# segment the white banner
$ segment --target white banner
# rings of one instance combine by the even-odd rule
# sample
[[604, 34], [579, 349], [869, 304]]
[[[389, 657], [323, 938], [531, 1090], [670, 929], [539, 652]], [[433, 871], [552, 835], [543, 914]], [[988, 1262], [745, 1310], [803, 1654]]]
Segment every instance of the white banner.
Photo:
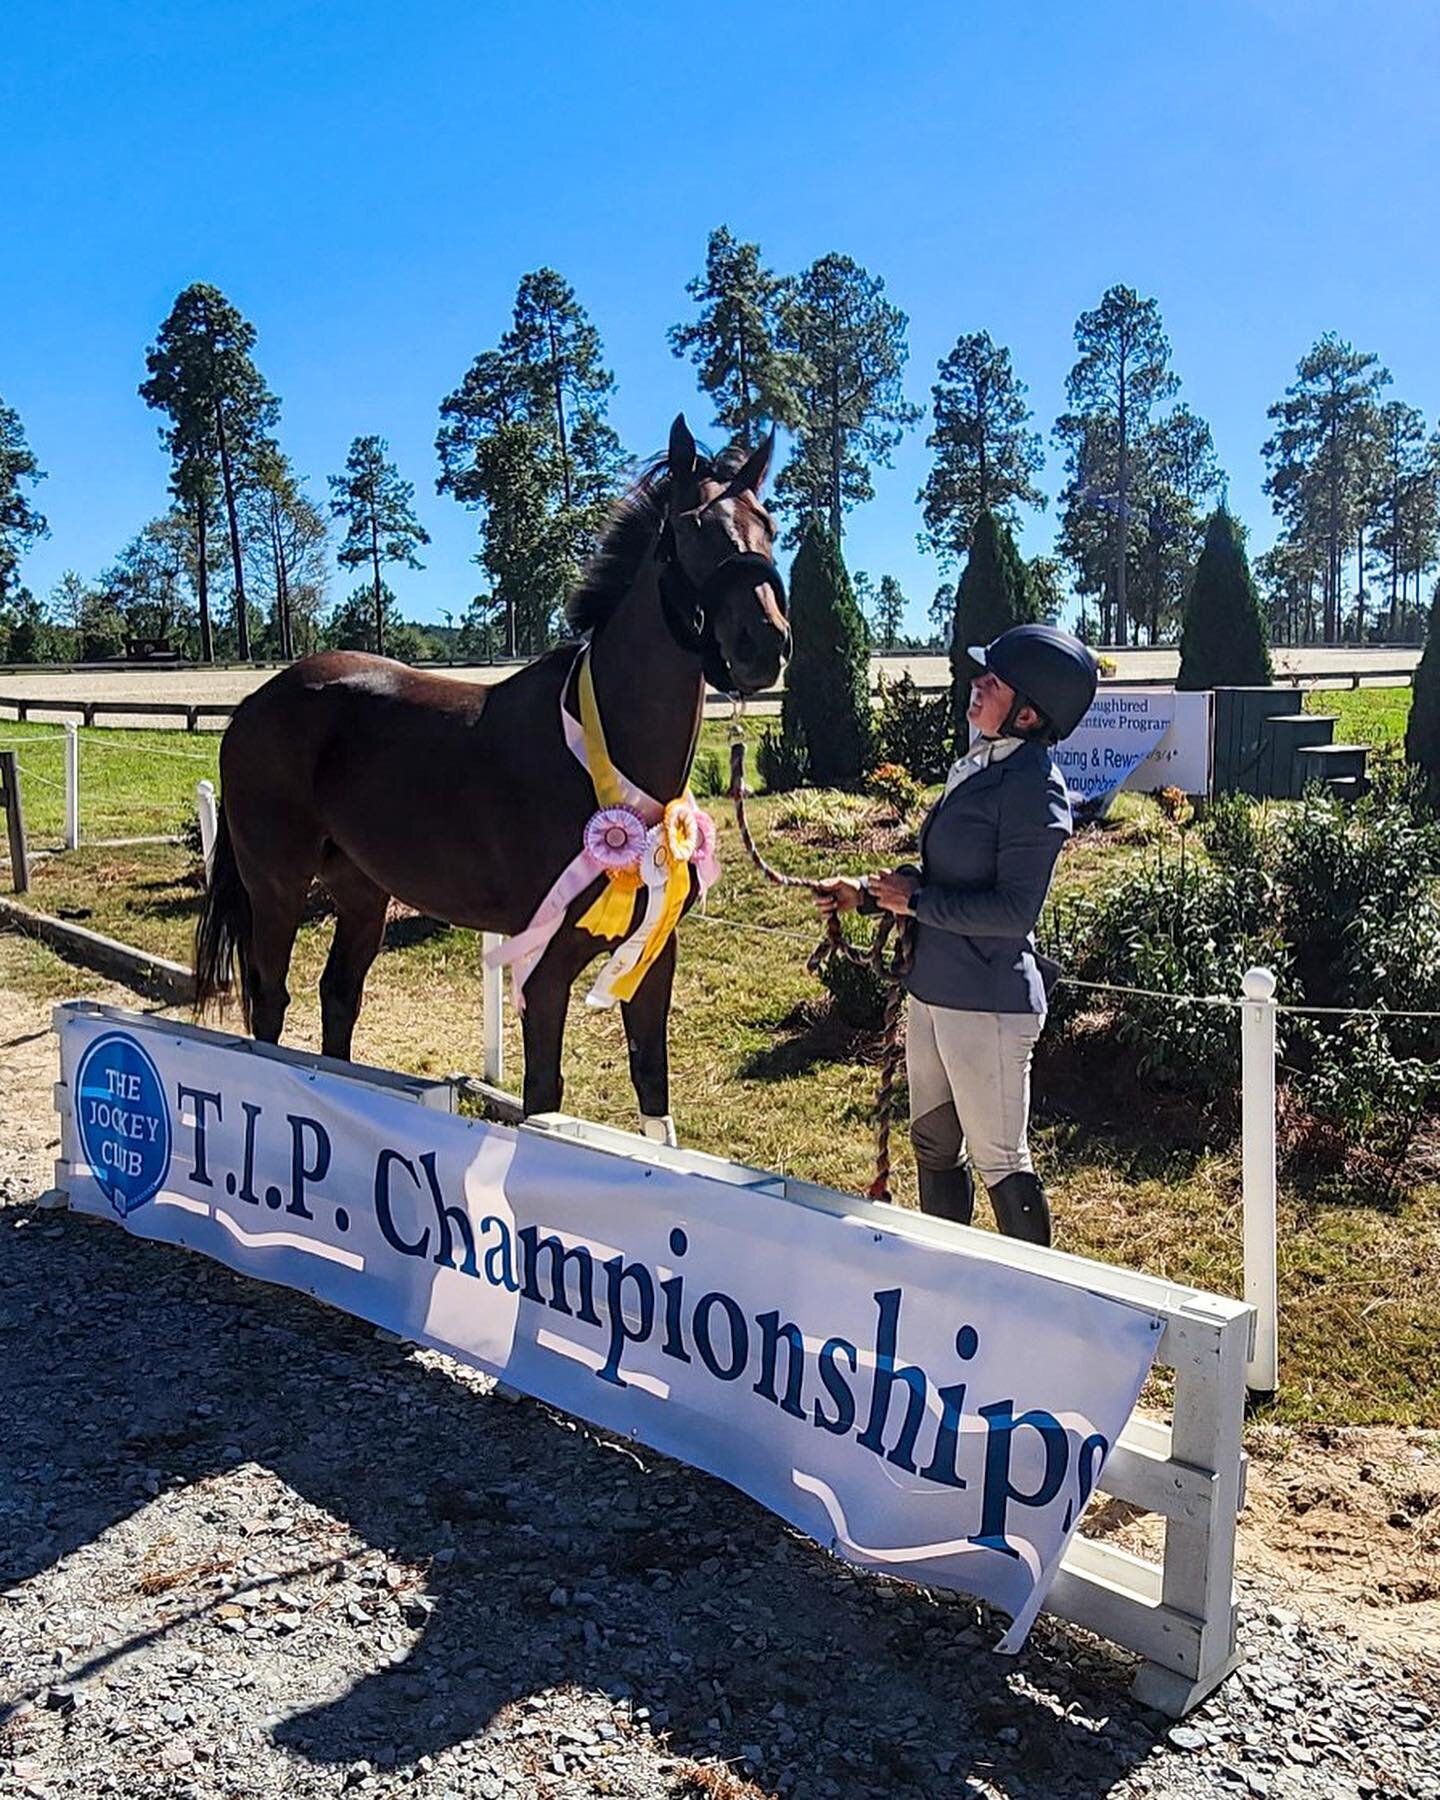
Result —
[[1163, 688], [1112, 690], [1102, 687], [1075, 732], [1051, 752], [1074, 797], [1094, 805], [1121, 788], [1149, 793], [1171, 785], [1188, 794], [1208, 794], [1210, 786], [1210, 693], [1180, 692]]
[[843, 1213], [777, 1192], [779, 1179], [704, 1158], [714, 1175], [669, 1167], [637, 1138], [633, 1155], [433, 1111], [383, 1089], [249, 1054], [235, 1041], [73, 1013], [61, 1028], [63, 1080], [70, 1098], [61, 1133], [72, 1207], [118, 1219], [135, 1235], [190, 1247], [246, 1274], [308, 1292], [405, 1337], [447, 1351], [532, 1395], [727, 1480], [843, 1557], [869, 1569], [987, 1598], [1015, 1621], [1000, 1648], [1018, 1649], [1149, 1369], [1163, 1323], [1148, 1311], [968, 1249], [970, 1234], [954, 1229], [943, 1245], [921, 1241], [887, 1206], [845, 1201]]

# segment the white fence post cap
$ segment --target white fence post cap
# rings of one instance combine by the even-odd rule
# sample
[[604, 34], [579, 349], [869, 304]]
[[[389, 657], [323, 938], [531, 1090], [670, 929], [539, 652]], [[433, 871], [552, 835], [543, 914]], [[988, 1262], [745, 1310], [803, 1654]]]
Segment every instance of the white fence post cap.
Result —
[[1247, 971], [1242, 979], [1242, 992], [1246, 1000], [1255, 1001], [1266, 1001], [1273, 998], [1277, 984], [1275, 974], [1270, 969], [1255, 967]]

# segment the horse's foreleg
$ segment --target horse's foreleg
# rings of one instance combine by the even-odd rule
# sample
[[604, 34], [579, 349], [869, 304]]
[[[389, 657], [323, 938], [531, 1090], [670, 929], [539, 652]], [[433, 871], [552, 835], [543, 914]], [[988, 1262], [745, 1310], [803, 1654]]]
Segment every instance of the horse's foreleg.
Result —
[[523, 1108], [525, 1115], [560, 1111], [563, 1094], [561, 1063], [565, 1017], [576, 967], [570, 957], [561, 954], [563, 947], [558, 941], [552, 945], [525, 983], [522, 1028], [524, 1059]]
[[622, 1005], [632, 1081], [638, 1098], [643, 1133], [655, 1141], [672, 1146], [678, 1141], [669, 1111], [668, 1023], [676, 961], [676, 938], [672, 935], [641, 983], [634, 997]]

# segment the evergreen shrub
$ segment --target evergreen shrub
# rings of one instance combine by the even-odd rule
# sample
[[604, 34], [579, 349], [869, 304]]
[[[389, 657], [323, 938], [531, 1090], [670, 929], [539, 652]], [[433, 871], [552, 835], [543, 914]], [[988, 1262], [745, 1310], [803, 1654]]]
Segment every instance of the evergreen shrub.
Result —
[[875, 737], [877, 762], [900, 766], [922, 785], [930, 785], [944, 780], [953, 756], [952, 706], [948, 695], [923, 696], [908, 671], [891, 682], [882, 679]]

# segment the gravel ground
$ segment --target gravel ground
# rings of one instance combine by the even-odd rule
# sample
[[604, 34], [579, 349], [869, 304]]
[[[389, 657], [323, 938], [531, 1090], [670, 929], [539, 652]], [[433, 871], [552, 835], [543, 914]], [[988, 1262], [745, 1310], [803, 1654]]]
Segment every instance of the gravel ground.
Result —
[[48, 1092], [55, 1062], [43, 1004], [0, 988], [0, 1045], [5, 1071], [0, 1181], [0, 1796], [416, 1796], [416, 1800], [601, 1795], [674, 1800], [762, 1796], [1109, 1796], [1440, 1797], [1440, 1671], [1382, 1647], [1351, 1622], [1299, 1615], [1270, 1570], [1244, 1577], [1245, 1667], [1182, 1727], [1137, 1706], [1128, 1696], [1129, 1659], [1044, 1618], [1018, 1662], [992, 1656], [993, 1626], [970, 1605], [851, 1573], [724, 1485], [614, 1442], [536, 1404], [504, 1402], [484, 1379], [436, 1355], [406, 1349], [317, 1304], [79, 1218], [35, 1211], [54, 1151]]

